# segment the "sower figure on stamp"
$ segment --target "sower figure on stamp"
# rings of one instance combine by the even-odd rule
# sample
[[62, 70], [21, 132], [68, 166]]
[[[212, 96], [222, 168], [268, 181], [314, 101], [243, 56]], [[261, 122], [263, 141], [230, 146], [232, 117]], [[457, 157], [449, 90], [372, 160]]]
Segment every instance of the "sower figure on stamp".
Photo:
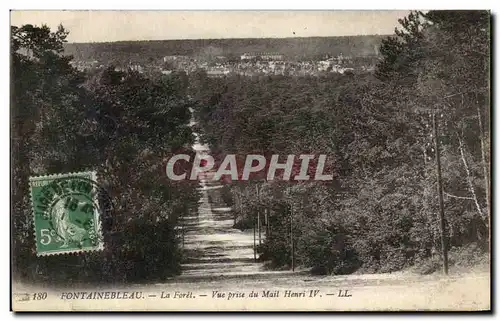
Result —
[[[54, 227], [58, 236], [62, 239], [63, 243], [60, 248], [68, 247], [68, 241], [74, 241], [81, 244], [86, 234], [86, 230], [70, 222], [69, 217], [69, 210], [64, 207], [64, 199], [61, 199], [54, 205], [53, 210], [53, 221]], [[78, 206], [86, 204], [85, 202], [78, 202]]]

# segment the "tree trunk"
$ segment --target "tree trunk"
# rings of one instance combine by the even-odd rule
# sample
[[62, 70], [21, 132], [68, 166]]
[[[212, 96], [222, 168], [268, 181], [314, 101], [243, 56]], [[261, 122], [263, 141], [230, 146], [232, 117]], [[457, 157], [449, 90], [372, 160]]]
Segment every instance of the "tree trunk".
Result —
[[480, 133], [481, 154], [483, 171], [485, 188], [486, 206], [486, 213], [489, 223], [490, 217], [490, 191], [489, 168], [490, 161], [486, 162], [486, 148], [484, 131], [480, 109], [480, 106], [476, 99], [478, 122]]
[[470, 191], [472, 195], [473, 200], [480, 217], [484, 220], [482, 221], [487, 221], [487, 217], [486, 220], [482, 211], [476, 194], [471, 175], [465, 156], [463, 142], [461, 138], [459, 136], [459, 149], [461, 156], [462, 162], [463, 162], [467, 177], [466, 176], [468, 186]]

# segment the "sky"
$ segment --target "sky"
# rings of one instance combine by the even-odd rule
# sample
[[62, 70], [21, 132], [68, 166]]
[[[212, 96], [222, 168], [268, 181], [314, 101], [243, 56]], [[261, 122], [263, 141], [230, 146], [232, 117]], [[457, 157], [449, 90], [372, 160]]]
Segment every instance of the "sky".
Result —
[[61, 23], [70, 33], [68, 42], [101, 42], [135, 40], [201, 39], [218, 38], [269, 38], [360, 35], [373, 34], [385, 35], [393, 33], [399, 19], [407, 15], [409, 11], [11, 11], [11, 25], [19, 26], [25, 24], [41, 25], [45, 24], [54, 29]]

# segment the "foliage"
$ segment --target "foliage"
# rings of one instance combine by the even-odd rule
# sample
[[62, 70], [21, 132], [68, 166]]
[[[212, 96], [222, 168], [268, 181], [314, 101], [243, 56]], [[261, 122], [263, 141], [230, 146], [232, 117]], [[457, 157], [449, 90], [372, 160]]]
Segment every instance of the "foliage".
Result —
[[[190, 114], [188, 108], [186, 80], [179, 75], [154, 79], [149, 79], [133, 72], [116, 72], [112, 66], [95, 75], [82, 75], [69, 65], [71, 58], [61, 55], [67, 33], [61, 26], [55, 33], [45, 26], [39, 27], [27, 25], [12, 28], [12, 80], [13, 214], [14, 276], [34, 281], [46, 280], [61, 280], [107, 282], [162, 280], [171, 275], [179, 273], [181, 254], [179, 250], [176, 226], [180, 217], [197, 210], [198, 195], [194, 183], [174, 184], [164, 176], [166, 156], [180, 148], [191, 148], [193, 138], [189, 126]], [[108, 191], [114, 206], [111, 216], [104, 218], [105, 251], [76, 255], [37, 257], [34, 248], [32, 215], [30, 209], [27, 178], [31, 176], [79, 171], [94, 170], [98, 172], [98, 183]]]
[[438, 119], [445, 197], [446, 235], [450, 247], [461, 247], [475, 242], [482, 252], [488, 248], [489, 214], [489, 81], [489, 17], [486, 11], [431, 11], [425, 14], [417, 11], [400, 20], [401, 26], [394, 36], [384, 40], [380, 50], [382, 58], [374, 75], [366, 74], [317, 77], [244, 77], [236, 76], [220, 79], [208, 79], [200, 71], [190, 84], [203, 141], [210, 144], [213, 151], [222, 154], [327, 154], [334, 162], [335, 180], [329, 184], [309, 182], [291, 185], [279, 182], [232, 183], [233, 200], [240, 227], [250, 228], [255, 223], [257, 213], [268, 213], [267, 237], [260, 249], [261, 257], [275, 267], [290, 266], [293, 241], [295, 265], [311, 267], [319, 273], [350, 273], [357, 270], [386, 272], [400, 270], [439, 253], [440, 241], [432, 116], [435, 112]]

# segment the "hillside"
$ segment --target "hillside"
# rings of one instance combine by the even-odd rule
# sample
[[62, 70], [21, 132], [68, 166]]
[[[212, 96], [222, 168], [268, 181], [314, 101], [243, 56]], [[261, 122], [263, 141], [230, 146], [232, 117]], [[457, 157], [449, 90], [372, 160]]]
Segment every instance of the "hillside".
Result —
[[236, 57], [246, 52], [278, 52], [284, 54], [288, 59], [309, 58], [315, 58], [327, 54], [336, 55], [341, 54], [355, 56], [369, 56], [376, 55], [382, 39], [388, 36], [374, 35], [365, 36], [323, 37], [297, 38], [274, 38], [244, 39], [209, 39], [187, 40], [132, 41], [100, 43], [69, 43], [65, 45], [66, 52], [79, 60], [89, 60], [94, 59], [106, 63], [115, 61], [132, 60], [139, 62], [156, 60], [168, 55], [207, 56], [223, 55], [229, 57]]

